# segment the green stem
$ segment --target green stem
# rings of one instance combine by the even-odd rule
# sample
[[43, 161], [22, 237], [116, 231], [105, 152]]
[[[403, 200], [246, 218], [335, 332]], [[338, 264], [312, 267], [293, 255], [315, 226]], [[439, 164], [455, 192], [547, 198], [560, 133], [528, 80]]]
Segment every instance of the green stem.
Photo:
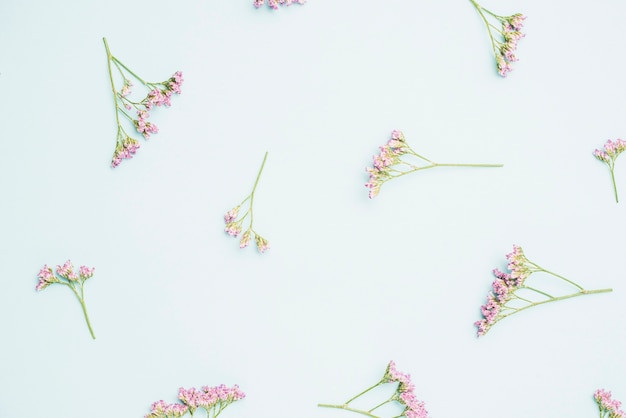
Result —
[[548, 294], [547, 293], [532, 287], [524, 285], [524, 286], [520, 287], [523, 288], [536, 292], [545, 296], [552, 299], [553, 298], [555, 298], [552, 295]]
[[515, 311], [508, 314], [503, 315], [497, 320], [500, 320], [529, 308], [547, 303], [558, 301], [589, 294], [594, 294], [601, 293], [612, 292], [612, 289], [599, 289], [597, 290], [582, 290], [579, 292], [563, 296], [558, 297], [554, 297], [550, 299], [538, 302], [535, 302], [530, 305], [520, 308], [516, 309]]
[[347, 401], [346, 401], [344, 405], [347, 405], [354, 400], [373, 389], [377, 387], [383, 383], [382, 380], [380, 381], [374, 385], [366, 389], [353, 397]]
[[268, 152], [266, 152], [261, 166], [259, 171], [250, 196], [250, 207], [249, 211], [250, 215], [250, 228], [252, 228], [253, 218], [253, 207], [254, 195], [260, 178], [268, 155]]
[[584, 291], [584, 288], [576, 283], [560, 275], [543, 268], [536, 264], [532, 262], [529, 263], [531, 264], [541, 271], [561, 279], [571, 284], [576, 287], [582, 291]]
[[[76, 289], [72, 284], [67, 285], [70, 287], [78, 299], [81, 305], [87, 325], [89, 329], [91, 335], [94, 340], [96, 339], [94, 332], [90, 323], [89, 317], [87, 311], [86, 306], [84, 302], [84, 297], [81, 297]], [[81, 284], [81, 294], [85, 295], [83, 289]]]
[[107, 60], [108, 70], [110, 78], [111, 86], [114, 98], [115, 112], [117, 123], [119, 128], [120, 124], [119, 115], [118, 116], [119, 108], [117, 98], [117, 94], [112, 74], [111, 65], [111, 61], [113, 58], [110, 51], [106, 38], [103, 37], [103, 40], [105, 47], [107, 55]]
[[434, 163], [435, 166], [446, 167], [503, 167], [503, 164], [444, 164]]
[[348, 405], [347, 404], [341, 405], [319, 404], [318, 403], [318, 407], [334, 408], [341, 409], [358, 413], [373, 418], [379, 418], [379, 417], [368, 412], [348, 407]]
[[392, 401], [393, 401], [395, 394], [389, 399], [370, 409], [368, 412], [370, 413], [384, 405]]
[[610, 171], [611, 172], [611, 176], [613, 185], [616, 202], [617, 204], [618, 202], [618, 193], [617, 191], [615, 178], [614, 174], [614, 170], [612, 167]]
[[115, 57], [110, 57], [113, 59], [126, 70], [134, 77], [139, 81], [145, 85], [148, 86], [150, 83], [145, 82], [145, 81], [131, 70]]
[[480, 15], [484, 22], [487, 28], [490, 38], [492, 45], [493, 50], [495, 55], [497, 56], [497, 50], [494, 39], [489, 26], [490, 24], [483, 12], [484, 9], [487, 13], [494, 14], [483, 8], [475, 1], [474, 0], [470, 0]]

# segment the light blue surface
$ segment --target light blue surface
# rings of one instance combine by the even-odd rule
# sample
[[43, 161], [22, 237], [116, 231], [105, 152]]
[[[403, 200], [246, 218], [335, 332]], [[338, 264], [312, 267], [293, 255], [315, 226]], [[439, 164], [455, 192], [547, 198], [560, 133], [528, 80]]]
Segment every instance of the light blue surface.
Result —
[[[590, 154], [610, 138], [626, 137], [623, 21], [626, 17], [625, 3], [485, 1], [484, 6], [502, 14], [523, 13], [529, 16], [513, 72], [505, 80], [496, 75], [485, 29], [470, 2], [342, 1], [313, 0], [276, 11], [252, 8], [252, 0], [58, 2], [5, 0], [0, 5], [0, 138], [2, 142], [0, 243], [3, 256], [0, 301], [0, 417], [142, 417], [158, 398], [173, 402], [179, 387], [238, 383], [248, 398], [224, 411], [224, 417], [349, 417], [350, 413], [316, 408], [318, 402], [339, 403], [379, 379], [391, 358], [411, 376], [432, 417], [597, 417], [592, 392], [602, 386], [626, 402], [624, 247], [626, 191], [626, 161], [617, 161], [616, 176], [625, 203], [614, 204], [608, 170]], [[506, 267], [504, 257], [514, 243], [523, 246], [529, 258], [590, 288], [612, 287], [615, 292], [541, 306], [502, 321], [478, 341], [473, 326], [493, 279], [490, 269]], [[116, 170], [108, 168], [115, 143], [115, 121], [102, 36], [116, 56], [145, 79], [161, 81], [180, 69], [184, 75], [183, 94], [151, 117], [161, 131]], [[402, 129], [412, 148], [438, 162], [505, 163], [501, 169], [434, 169], [385, 184], [378, 199], [367, 199], [365, 168], [393, 129]], [[223, 234], [223, 215], [249, 193], [265, 151], [270, 152], [255, 198], [255, 226], [272, 245], [264, 256], [252, 248], [240, 251], [235, 240]], [[97, 268], [86, 288], [87, 304], [97, 340], [91, 341], [77, 302], [68, 290], [57, 286], [35, 293], [36, 275], [43, 264], [59, 265], [67, 259]]]

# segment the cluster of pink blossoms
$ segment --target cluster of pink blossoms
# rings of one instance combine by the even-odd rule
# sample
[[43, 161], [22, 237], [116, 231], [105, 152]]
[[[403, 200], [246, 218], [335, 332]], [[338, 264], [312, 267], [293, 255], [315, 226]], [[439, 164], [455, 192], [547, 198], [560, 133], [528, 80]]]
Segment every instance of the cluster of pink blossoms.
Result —
[[[498, 72], [502, 77], [506, 77], [507, 73], [512, 70], [511, 63], [518, 60], [515, 54], [519, 41], [526, 35], [521, 32], [526, 17], [520, 13], [509, 16], [500, 16], [482, 7], [475, 0], [470, 0], [483, 19], [489, 34], [496, 62]], [[498, 30], [495, 25], [490, 22], [490, 18], [496, 19], [502, 29]]]
[[508, 268], [511, 272], [505, 273], [496, 268], [493, 272], [496, 278], [492, 284], [493, 291], [488, 294], [487, 299], [487, 303], [481, 307], [481, 311], [484, 318], [474, 323], [478, 329], [478, 336], [484, 335], [490, 328], [496, 322], [500, 319], [500, 315], [507, 302], [514, 297], [514, 292], [523, 286], [525, 281], [534, 270], [531, 269], [521, 247], [514, 245], [512, 252], [506, 255], [508, 262]]
[[[106, 39], [104, 39], [108, 60], [108, 67], [114, 99], [118, 126], [117, 141], [111, 164], [114, 169], [124, 160], [133, 158], [139, 148], [139, 142], [130, 136], [121, 125], [120, 115], [132, 123], [136, 131], [142, 135], [146, 140], [150, 138], [150, 135], [158, 133], [158, 128], [154, 123], [146, 121], [150, 116], [149, 112], [154, 106], [158, 107], [163, 106], [167, 107], [171, 106], [171, 98], [173, 94], [180, 94], [183, 81], [182, 72], [178, 71], [167, 80], [158, 83], [146, 82], [110, 53]], [[140, 101], [133, 101], [129, 96], [132, 92], [133, 84], [130, 80], [131, 76], [147, 89], [147, 95]], [[112, 68], [116, 68], [124, 81], [121, 91], [117, 91], [114, 82]], [[136, 112], [136, 118], [128, 112], [132, 110]]]
[[593, 155], [600, 161], [604, 162], [608, 167], [610, 171], [613, 185], [616, 202], [618, 202], [618, 196], [614, 173], [615, 162], [617, 158], [620, 154], [626, 150], [626, 141], [620, 139], [614, 140], [616, 141], [608, 140], [604, 146], [604, 150], [596, 149], [594, 150]]
[[[409, 374], [398, 371], [394, 361], [390, 361], [383, 377], [378, 383], [374, 385], [350, 399], [346, 402], [338, 405], [330, 404], [318, 404], [319, 407], [342, 409], [375, 418], [381, 418], [376, 415], [373, 412], [387, 404], [397, 402], [404, 407], [402, 414], [394, 416], [394, 418], [406, 417], [407, 418], [428, 418], [428, 414], [423, 401], [418, 400], [414, 393], [415, 388], [412, 382]], [[398, 384], [393, 395], [383, 402], [370, 409], [356, 409], [349, 404], [380, 385], [397, 382]]]
[[[247, 228], [241, 237], [239, 245], [241, 249], [246, 248], [249, 244], [253, 234], [256, 245], [259, 252], [263, 253], [270, 248], [268, 241], [257, 233], [253, 228], [253, 207], [255, 192], [262, 172], [267, 158], [268, 153], [266, 152], [263, 162], [257, 176], [252, 192], [238, 205], [229, 211], [224, 216], [224, 220], [226, 225], [225, 232], [232, 237], [238, 237], [243, 230], [243, 224], [246, 219], [250, 220]], [[239, 212], [242, 205], [249, 201], [248, 210], [239, 219]]]
[[369, 181], [364, 185], [370, 189], [368, 198], [372, 199], [379, 194], [381, 186], [386, 182], [397, 176], [392, 168], [395, 165], [403, 163], [400, 159], [401, 156], [411, 151], [406, 143], [403, 133], [398, 130], [392, 130], [391, 139], [384, 145], [379, 147], [380, 153], [373, 157], [373, 167], [367, 167], [366, 170], [369, 175]]
[[74, 267], [71, 261], [67, 260], [63, 265], [56, 265], [56, 274], [50, 266], [46, 265], [38, 272], [38, 282], [35, 288], [38, 292], [53, 284], [57, 284], [64, 285], [70, 288], [78, 299], [83, 309], [84, 314], [88, 327], [93, 338], [96, 339], [88, 317], [84, 299], [84, 283], [94, 275], [95, 268], [89, 267], [83, 265], [79, 267], [78, 273], [74, 272]]
[[[294, 3], [299, 4], [303, 4], [307, 1], [305, 0], [268, 0], [268, 6], [275, 10], [279, 9], [279, 5], [289, 6]], [[257, 8], [261, 7], [265, 4], [265, 0], [254, 0], [254, 6]]]
[[[492, 284], [492, 288], [487, 297], [487, 303], [481, 307], [483, 319], [473, 323], [478, 329], [477, 333], [479, 337], [485, 335], [495, 323], [511, 315], [526, 309], [543, 304], [585, 295], [600, 293], [611, 292], [612, 289], [587, 290], [569, 279], [545, 269], [528, 259], [525, 255], [521, 247], [514, 245], [512, 252], [506, 255], [509, 273], [503, 272], [496, 268], [492, 271], [496, 278]], [[554, 296], [546, 292], [526, 284], [527, 279], [534, 273], [543, 272], [567, 283], [576, 289], [576, 293], [560, 296]], [[525, 293], [520, 294], [520, 290]], [[531, 300], [538, 298], [540, 300]]]
[[612, 398], [612, 395], [610, 391], [606, 391], [603, 389], [599, 389], [594, 393], [594, 397], [598, 405], [600, 414], [600, 418], [626, 418], [626, 412], [621, 410], [621, 402]]
[[181, 417], [188, 413], [193, 416], [194, 412], [199, 408], [204, 409], [208, 416], [214, 417], [229, 405], [238, 400], [245, 398], [245, 394], [241, 391], [237, 385], [229, 388], [222, 384], [215, 387], [204, 386], [200, 389], [192, 388], [189, 389], [179, 388], [178, 397], [182, 403], [177, 403], [169, 404], [162, 400], [156, 402], [151, 405], [151, 411], [144, 418], [176, 418]]
[[414, 393], [414, 387], [410, 375], [399, 371], [396, 368], [395, 361], [390, 361], [382, 381], [386, 383], [399, 382], [394, 399], [406, 407], [403, 413], [406, 418], [428, 418], [428, 414], [423, 401], [418, 400]]

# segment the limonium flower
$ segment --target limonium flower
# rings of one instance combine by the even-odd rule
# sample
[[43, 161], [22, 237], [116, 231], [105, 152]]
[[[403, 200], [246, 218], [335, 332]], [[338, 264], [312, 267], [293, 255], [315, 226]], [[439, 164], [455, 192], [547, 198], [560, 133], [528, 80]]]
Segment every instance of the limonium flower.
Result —
[[181, 403], [176, 403], [170, 404], [162, 400], [152, 403], [150, 412], [144, 418], [176, 418], [185, 416], [188, 412], [192, 417], [198, 409], [206, 410], [206, 417], [210, 418], [214, 418], [224, 410], [228, 406], [238, 400], [245, 398], [245, 394], [241, 391], [237, 385], [229, 388], [224, 385], [220, 385], [215, 387], [202, 386], [201, 389], [191, 388], [189, 389], [179, 388], [178, 397]]
[[[253, 210], [253, 206], [256, 189], [267, 158], [268, 153], [266, 152], [251, 193], [238, 205], [229, 211], [224, 216], [224, 220], [226, 225], [225, 232], [232, 237], [238, 237], [241, 233], [240, 244], [240, 248], [244, 248], [248, 246], [253, 235], [255, 243], [259, 252], [263, 253], [270, 248], [268, 241], [256, 232], [253, 228], [254, 215]], [[240, 217], [241, 207], [248, 201], [247, 211]], [[249, 221], [246, 229], [243, 228], [244, 221]]]
[[612, 398], [612, 395], [610, 391], [606, 391], [603, 389], [598, 389], [594, 394], [594, 398], [597, 403], [599, 408], [600, 418], [626, 418], [626, 413], [621, 410], [621, 402]]
[[519, 13], [509, 16], [502, 16], [495, 14], [479, 5], [475, 0], [470, 0], [482, 18], [486, 26], [490, 38], [498, 73], [504, 78], [512, 69], [510, 64], [518, 60], [515, 54], [519, 40], [526, 35], [521, 32], [526, 17]]
[[[481, 308], [483, 318], [473, 324], [478, 328], [477, 335], [484, 336], [494, 324], [507, 317], [532, 307], [548, 303], [580, 296], [599, 293], [611, 292], [612, 289], [587, 290], [571, 280], [550, 271], [529, 260], [525, 255], [521, 247], [514, 245], [512, 252], [506, 255], [509, 273], [505, 273], [496, 268], [492, 271], [496, 278], [492, 284], [492, 290], [487, 296], [487, 302]], [[557, 296], [530, 285], [527, 281], [534, 273], [545, 273], [568, 284], [575, 289], [574, 293]]]
[[[161, 82], [146, 82], [114, 56], [110, 52], [106, 38], [103, 38], [107, 55], [109, 76], [113, 93], [117, 126], [117, 132], [116, 145], [111, 164], [114, 169], [125, 159], [131, 159], [140, 147], [139, 141], [127, 133], [120, 120], [120, 115], [140, 134], [147, 140], [154, 134], [158, 133], [158, 127], [152, 122], [148, 121], [150, 114], [154, 107], [171, 107], [171, 99], [173, 94], [180, 94], [183, 81], [182, 72], [178, 71], [165, 81]], [[139, 83], [146, 96], [139, 100], [134, 100], [130, 98], [134, 86], [132, 79]], [[116, 88], [112, 67], [114, 66], [124, 82], [120, 91]]]
[[78, 273], [74, 271], [74, 267], [71, 261], [67, 260], [62, 266], [57, 265], [55, 273], [51, 267], [46, 265], [39, 271], [38, 278], [38, 282], [36, 286], [36, 291], [41, 291], [51, 285], [56, 284], [65, 285], [71, 289], [79, 301], [81, 305], [86, 322], [93, 339], [96, 338], [93, 331], [86, 308], [84, 294], [84, 285], [87, 280], [93, 276], [95, 268], [83, 266], [79, 267]]
[[[284, 6], [289, 6], [292, 4], [303, 4], [307, 1], [305, 0], [268, 0], [267, 5], [276, 11], [279, 7], [279, 5]], [[258, 8], [262, 7], [267, 2], [264, 0], [254, 0], [254, 5], [257, 9]]]
[[604, 144], [604, 150], [594, 149], [593, 155], [599, 160], [605, 163], [608, 167], [610, 171], [616, 202], [618, 202], [618, 195], [614, 173], [615, 162], [617, 158], [626, 148], [626, 141], [619, 139], [615, 141], [609, 140]]
[[[383, 406], [391, 403], [398, 404], [402, 409], [401, 414], [392, 416], [398, 418], [402, 417], [411, 418], [427, 418], [428, 414], [423, 401], [418, 400], [414, 392], [415, 388], [412, 382], [409, 374], [398, 371], [394, 361], [390, 361], [384, 375], [379, 382], [363, 391], [342, 404], [318, 404], [319, 407], [336, 408], [353, 412], [368, 416], [372, 418], [383, 418], [376, 411]], [[398, 383], [392, 395], [384, 401], [370, 408], [358, 409], [350, 405], [354, 401], [363, 395], [376, 388], [382, 385]]]
[[[413, 151], [406, 141], [402, 131], [395, 130], [391, 132], [391, 137], [385, 145], [379, 147], [380, 153], [373, 157], [373, 167], [367, 167], [366, 170], [369, 174], [369, 181], [364, 185], [370, 189], [368, 198], [372, 199], [378, 195], [383, 184], [396, 178], [422, 170], [438, 167], [502, 167], [502, 164], [463, 164], [437, 163]], [[423, 165], [417, 165], [420, 161]]]

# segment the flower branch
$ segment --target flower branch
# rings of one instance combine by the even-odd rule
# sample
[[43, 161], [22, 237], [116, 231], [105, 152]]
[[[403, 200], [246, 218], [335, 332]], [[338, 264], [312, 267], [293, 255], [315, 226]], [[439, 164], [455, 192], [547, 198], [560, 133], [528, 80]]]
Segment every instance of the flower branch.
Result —
[[[469, 164], [447, 163], [437, 163], [415, 152], [407, 143], [402, 132], [398, 130], [394, 130], [391, 135], [391, 138], [386, 145], [380, 146], [380, 154], [373, 157], [373, 167], [367, 167], [366, 170], [369, 174], [369, 182], [364, 185], [370, 189], [369, 194], [370, 199], [378, 195], [383, 184], [394, 179], [409, 174], [428, 169], [439, 167], [502, 167], [502, 164]], [[416, 165], [402, 158], [404, 157], [412, 158], [423, 164], [421, 165]]]
[[39, 280], [36, 286], [36, 291], [41, 291], [53, 284], [58, 284], [66, 286], [70, 288], [77, 298], [81, 306], [88, 328], [93, 339], [96, 338], [90, 322], [85, 303], [84, 294], [84, 285], [87, 280], [92, 277], [95, 269], [84, 266], [80, 266], [78, 273], [74, 272], [72, 262], [68, 259], [63, 266], [57, 266], [55, 274], [50, 266], [45, 265], [40, 271], [38, 275]]
[[[374, 411], [390, 403], [396, 403], [403, 407], [402, 413], [392, 418], [398, 418], [402, 417], [411, 418], [427, 418], [428, 414], [425, 408], [424, 402], [418, 400], [414, 393], [414, 387], [409, 374], [402, 373], [396, 369], [395, 362], [391, 361], [388, 365], [385, 373], [380, 381], [351, 398], [342, 404], [331, 404], [319, 403], [318, 407], [341, 409], [367, 416], [371, 418], [381, 418], [381, 416], [374, 414]], [[359, 409], [349, 405], [354, 401], [372, 390], [380, 386], [389, 383], [398, 383], [392, 395], [386, 400], [369, 409]]]
[[604, 150], [594, 149], [593, 155], [600, 161], [604, 162], [608, 167], [610, 171], [614, 192], [616, 202], [618, 202], [618, 195], [615, 178], [614, 171], [615, 166], [615, 162], [619, 155], [626, 150], [626, 141], [619, 139], [618, 138], [615, 142], [611, 140], [607, 141], [604, 146]]
[[626, 418], [626, 412], [621, 410], [621, 402], [612, 398], [611, 392], [603, 389], [598, 389], [594, 394], [594, 398], [598, 406], [600, 415], [599, 414], [599, 418]]
[[[505, 273], [496, 268], [493, 272], [496, 278], [492, 285], [492, 290], [487, 297], [487, 303], [481, 307], [483, 319], [475, 322], [478, 336], [483, 336], [489, 331], [491, 327], [504, 318], [533, 307], [549, 303], [586, 295], [610, 292], [613, 289], [604, 289], [588, 290], [567, 278], [543, 268], [527, 259], [521, 247], [513, 246], [513, 252], [507, 255], [509, 273]], [[545, 273], [566, 283], [577, 290], [573, 293], [557, 296], [527, 284], [526, 280], [534, 273]]]
[[[154, 123], [146, 121], [150, 116], [149, 112], [155, 106], [171, 106], [171, 97], [173, 93], [180, 94], [183, 80], [182, 72], [178, 71], [170, 78], [162, 82], [146, 82], [111, 53], [106, 38], [103, 38], [107, 56], [107, 63], [114, 103], [117, 126], [116, 146], [112, 160], [112, 168], [117, 167], [123, 160], [132, 158], [140, 147], [139, 141], [129, 135], [120, 120], [120, 115], [129, 122], [135, 130], [148, 140], [151, 134], [158, 134], [158, 128]], [[134, 85], [132, 79], [139, 83], [147, 92], [146, 96], [138, 102], [129, 98]], [[114, 79], [114, 68], [123, 81], [123, 86], [118, 92]], [[136, 116], [129, 113], [134, 112]]]
[[[269, 242], [257, 233], [253, 228], [254, 215], [253, 208], [255, 193], [259, 181], [268, 155], [266, 152], [251, 193], [238, 205], [225, 214], [224, 219], [226, 225], [225, 232], [229, 235], [237, 238], [242, 231], [244, 222], [248, 217], [249, 221], [248, 225], [240, 240], [240, 248], [244, 248], [248, 246], [252, 236], [254, 236], [255, 241], [258, 251], [262, 253], [269, 249]], [[241, 207], [247, 202], [249, 202], [247, 211], [238, 219]]]
[[[470, 0], [484, 22], [489, 35], [495, 59], [498, 72], [504, 78], [512, 69], [510, 64], [518, 60], [514, 53], [516, 52], [518, 41], [526, 35], [521, 32], [526, 17], [520, 13], [509, 16], [500, 16], [488, 10], [481, 6], [474, 0]], [[496, 23], [500, 26], [495, 26], [492, 22]]]

